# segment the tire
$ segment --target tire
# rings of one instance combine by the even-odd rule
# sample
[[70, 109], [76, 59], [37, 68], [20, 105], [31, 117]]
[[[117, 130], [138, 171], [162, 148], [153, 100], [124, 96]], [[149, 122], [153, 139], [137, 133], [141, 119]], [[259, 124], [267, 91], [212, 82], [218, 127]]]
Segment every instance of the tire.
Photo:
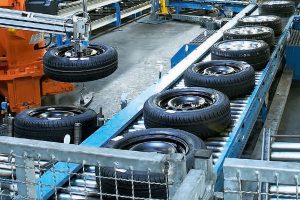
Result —
[[96, 55], [92, 55], [88, 57], [79, 58], [65, 56], [73, 48], [71, 45], [65, 46], [56, 47], [49, 50], [45, 54], [43, 59], [44, 67], [44, 71], [45, 75], [54, 80], [65, 82], [84, 82], [91, 81], [99, 79], [104, 78], [110, 75], [117, 69], [118, 63], [118, 56], [117, 51], [113, 48], [103, 44], [90, 44], [88, 48], [90, 50], [94, 53], [98, 53]]
[[[74, 123], [82, 123], [82, 140], [85, 139], [97, 129], [97, 114], [93, 110], [82, 107], [62, 106], [46, 106], [44, 107], [36, 108], [23, 111], [16, 115], [14, 125], [14, 137], [48, 141], [57, 142], [63, 143], [66, 135], [69, 134], [71, 137], [71, 143], [74, 143]], [[54, 114], [56, 113], [69, 114], [69, 116], [63, 116]], [[49, 113], [48, 117], [46, 115]]]
[[254, 15], [250, 16], [247, 16], [242, 18], [238, 20], [238, 25], [241, 26], [265, 26], [273, 29], [275, 36], [279, 36], [282, 32], [282, 22], [280, 17], [273, 15]]
[[275, 43], [275, 35], [273, 29], [269, 28], [270, 27], [258, 26], [241, 26], [243, 27], [238, 27], [230, 29], [224, 32], [223, 37], [224, 40], [244, 39], [261, 40], [265, 41], [269, 46], [272, 49], [274, 47]]
[[280, 17], [289, 17], [293, 15], [295, 11], [295, 3], [292, 1], [265, 1], [259, 5], [259, 14], [262, 15], [276, 15]]
[[[224, 94], [214, 89], [198, 87], [193, 88], [174, 89], [165, 91], [152, 96], [145, 103], [143, 108], [144, 120], [146, 128], [174, 128], [190, 132], [203, 139], [216, 136], [225, 129], [226, 129], [231, 122], [230, 105], [228, 97]], [[192, 104], [195, 103], [190, 100], [189, 99], [187, 104], [184, 99], [185, 97], [194, 98], [197, 105], [193, 107]], [[178, 107], [178, 105], [183, 105], [184, 109]]]
[[[248, 64], [244, 62], [239, 61], [223, 60], [218, 61], [213, 61], [196, 63], [187, 69], [184, 76], [185, 85], [189, 87], [203, 87], [212, 88], [222, 92], [231, 98], [234, 98], [246, 95], [252, 92], [255, 85], [255, 72], [253, 68]], [[225, 69], [228, 73], [226, 74]]]
[[266, 65], [267, 64], [270, 57], [270, 50], [268, 44], [261, 40], [225, 40], [227, 41], [222, 41], [217, 43], [212, 46], [211, 51], [211, 56], [212, 60], [231, 60], [242, 61], [246, 62], [251, 65], [254, 69], [255, 70], [262, 70]]
[[[156, 152], [167, 154], [167, 151], [159, 151], [157, 145], [152, 146], [148, 144], [151, 148], [145, 149], [147, 142], [152, 141], [165, 141], [163, 144], [171, 145], [169, 143], [174, 143], [178, 150], [178, 146], [183, 145], [187, 152], [186, 154], [187, 171], [194, 167], [194, 151], [201, 149], [206, 149], [204, 142], [193, 134], [184, 131], [173, 129], [148, 129], [146, 130], [138, 131], [120, 136], [112, 140], [104, 147], [109, 148], [131, 150], [137, 151]], [[115, 177], [115, 171], [113, 168], [105, 167], [100, 168], [96, 166], [96, 177], [100, 177], [101, 174], [101, 188], [103, 193], [116, 194], [114, 177]], [[126, 172], [117, 171], [116, 173], [118, 178], [125, 179], [124, 181], [117, 181], [118, 190], [118, 194], [124, 196], [132, 196], [132, 181], [131, 183], [132, 176], [131, 171], [124, 171]], [[165, 185], [151, 184], [151, 197], [158, 199], [167, 199], [167, 189]], [[149, 198], [149, 188], [148, 183], [142, 183], [134, 182], [134, 189], [135, 197], [144, 198]], [[162, 184], [166, 183], [165, 175], [156, 173], [149, 173], [150, 182]], [[133, 180], [138, 181], [148, 182], [148, 173], [140, 171], [133, 171]], [[100, 179], [96, 178], [96, 182], [100, 188]], [[184, 153], [182, 151], [175, 151], [179, 153]]]

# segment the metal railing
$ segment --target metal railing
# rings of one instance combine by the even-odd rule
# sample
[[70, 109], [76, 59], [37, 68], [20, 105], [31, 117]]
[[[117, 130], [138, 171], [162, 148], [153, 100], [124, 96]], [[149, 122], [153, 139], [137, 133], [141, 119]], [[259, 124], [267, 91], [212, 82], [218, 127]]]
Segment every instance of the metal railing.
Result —
[[[58, 199], [106, 199], [107, 197], [115, 199], [182, 199], [182, 195], [190, 197], [187, 199], [207, 199], [212, 196], [214, 180], [212, 173], [212, 157], [209, 151], [203, 151], [195, 152], [195, 158], [194, 169], [187, 174], [185, 158], [183, 154], [167, 154], [169, 155], [155, 153], [130, 151], [104, 148], [87, 147], [69, 144], [64, 144], [8, 137], [2, 136], [0, 140], [0, 199], [44, 199], [45, 195], [42, 193], [51, 188], [55, 191], [51, 198]], [[62, 185], [55, 182], [59, 176], [67, 174], [68, 179], [67, 183]], [[53, 176], [49, 182], [42, 182], [41, 177], [47, 173]], [[79, 169], [75, 172], [71, 169], [75, 166]], [[57, 164], [61, 167], [56, 168]]]
[[[300, 172], [300, 163], [286, 162], [257, 160], [237, 159], [227, 158], [224, 163], [224, 200], [228, 200], [257, 199], [300, 199], [300, 188], [299, 184]], [[267, 183], [268, 187], [267, 190], [262, 189], [262, 185]]]

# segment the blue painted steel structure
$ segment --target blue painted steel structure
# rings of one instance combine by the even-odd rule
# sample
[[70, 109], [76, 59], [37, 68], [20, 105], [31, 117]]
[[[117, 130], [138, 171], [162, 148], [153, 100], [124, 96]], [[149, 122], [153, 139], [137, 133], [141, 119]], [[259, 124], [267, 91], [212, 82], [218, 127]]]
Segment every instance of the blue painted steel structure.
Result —
[[[300, 43], [296, 41], [294, 41], [293, 44], [287, 45], [285, 53], [286, 55], [286, 64], [288, 68], [292, 68], [293, 70], [293, 79], [296, 80], [300, 80], [300, 66], [299, 62], [298, 57], [300, 54]], [[299, 16], [295, 16], [293, 22], [293, 26], [291, 27], [295, 30], [300, 31], [300, 18]], [[294, 39], [296, 39], [295, 37]]]
[[116, 10], [116, 27], [120, 27], [121, 25], [121, 11], [119, 2], [118, 2], [114, 4], [114, 6]]
[[181, 47], [179, 51], [171, 58], [171, 68], [175, 67], [176, 65], [186, 57], [198, 47], [200, 45], [194, 44], [185, 44], [185, 45]]
[[[118, 113], [110, 120], [82, 143], [81, 145], [99, 147], [103, 145], [111, 138], [119, 134], [142, 113], [142, 108], [145, 101], [154, 94], [169, 88], [181, 78], [184, 72], [190, 65], [207, 56], [212, 45], [221, 39], [223, 35], [223, 32], [233, 27], [237, 22], [237, 20], [251, 13], [257, 6], [253, 4], [250, 4], [219, 30], [209, 38], [184, 59], [157, 83], [149, 87], [143, 92], [124, 109]], [[78, 172], [81, 168], [81, 166], [77, 164], [68, 165], [62, 162], [55, 164], [54, 169], [51, 169], [42, 175], [38, 182], [42, 183], [43, 187], [37, 186], [37, 193], [38, 199], [48, 199], [54, 193], [55, 189], [54, 184], [58, 187], [63, 185], [65, 182], [69, 181], [69, 177], [67, 174]], [[222, 166], [218, 164], [215, 168], [218, 172], [222, 170]], [[224, 160], [225, 156], [221, 159]]]
[[216, 173], [218, 176], [216, 187], [216, 190], [221, 190], [223, 185], [222, 172], [222, 168], [224, 161], [226, 157], [239, 157], [243, 150], [250, 135], [251, 131], [258, 116], [264, 103], [264, 100], [269, 89], [275, 77], [276, 73], [281, 65], [285, 47], [288, 37], [293, 18], [291, 18], [284, 30], [272, 54], [269, 62], [264, 70], [260, 80], [258, 86], [256, 86], [252, 94], [245, 110], [237, 125], [234, 129], [232, 134], [229, 139], [222, 153], [222, 157], [219, 159], [214, 168]]
[[243, 8], [249, 4], [250, 3], [245, 2], [235, 1], [228, 1], [216, 0], [210, 1], [212, 0], [208, 0], [206, 1], [192, 1], [188, 2], [184, 1], [169, 1], [168, 5], [166, 6], [175, 8], [176, 12], [176, 14], [180, 14], [180, 11], [183, 9], [191, 9], [206, 10], [211, 11], [215, 9], [219, 9], [221, 11], [231, 11], [235, 13], [239, 13]]

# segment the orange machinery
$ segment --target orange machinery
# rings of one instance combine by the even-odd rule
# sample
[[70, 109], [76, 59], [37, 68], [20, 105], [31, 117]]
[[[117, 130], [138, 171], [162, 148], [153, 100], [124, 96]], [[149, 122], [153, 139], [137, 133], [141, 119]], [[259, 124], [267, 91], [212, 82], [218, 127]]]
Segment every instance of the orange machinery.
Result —
[[[43, 71], [43, 56], [46, 50], [42, 49], [34, 50], [34, 44], [29, 44], [33, 35], [38, 34], [35, 32], [5, 28], [0, 28], [0, 95], [7, 97], [11, 113], [12, 112], [18, 112], [31, 107], [37, 107], [41, 105], [41, 97], [47, 95], [51, 95], [63, 92], [72, 91], [74, 88], [73, 84], [54, 81], [44, 76]], [[18, 10], [25, 10], [25, 0], [0, 0], [0, 7]], [[42, 47], [44, 44], [43, 38], [38, 45]]]

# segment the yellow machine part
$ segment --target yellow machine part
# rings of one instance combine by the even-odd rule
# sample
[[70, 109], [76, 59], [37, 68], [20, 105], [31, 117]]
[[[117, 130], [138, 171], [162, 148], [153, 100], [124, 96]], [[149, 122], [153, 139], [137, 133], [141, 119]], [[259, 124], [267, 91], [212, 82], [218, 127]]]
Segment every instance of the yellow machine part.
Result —
[[168, 9], [166, 5], [166, 0], [160, 0], [160, 14], [163, 15], [168, 15], [169, 14]]

